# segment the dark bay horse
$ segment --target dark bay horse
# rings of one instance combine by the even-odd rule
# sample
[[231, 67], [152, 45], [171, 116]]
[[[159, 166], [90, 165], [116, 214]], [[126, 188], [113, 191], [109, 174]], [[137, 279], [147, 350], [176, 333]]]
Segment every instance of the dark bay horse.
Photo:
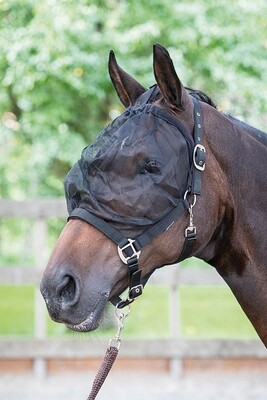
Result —
[[[147, 90], [118, 66], [113, 52], [110, 53], [109, 70], [111, 79], [126, 111], [101, 132], [95, 143], [84, 149], [81, 158], [70, 171], [65, 181], [66, 198], [70, 217], [57, 242], [44, 273], [41, 285], [41, 290], [52, 320], [65, 323], [70, 329], [81, 331], [91, 331], [99, 326], [104, 308], [109, 300], [122, 307], [140, 294], [147, 279], [156, 268], [193, 256], [200, 258], [216, 268], [229, 286], [263, 342], [267, 346], [267, 280], [266, 227], [267, 193], [266, 175], [267, 167], [267, 135], [234, 118], [217, 111], [213, 104], [203, 93], [187, 90], [182, 84], [176, 73], [168, 52], [161, 45], [154, 45], [154, 73], [157, 84]], [[128, 298], [122, 302], [118, 296], [129, 286]]]

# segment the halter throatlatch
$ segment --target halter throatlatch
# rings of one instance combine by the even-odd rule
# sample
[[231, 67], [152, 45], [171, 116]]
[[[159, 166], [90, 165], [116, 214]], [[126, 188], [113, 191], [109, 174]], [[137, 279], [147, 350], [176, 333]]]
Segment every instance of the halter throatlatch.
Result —
[[[139, 259], [142, 248], [146, 246], [150, 241], [168, 229], [183, 212], [187, 211], [189, 215], [189, 223], [185, 231], [185, 240], [183, 248], [178, 261], [181, 261], [190, 255], [196, 238], [196, 229], [193, 219], [193, 207], [195, 206], [197, 197], [201, 192], [201, 177], [205, 167], [206, 155], [206, 151], [202, 143], [202, 138], [203, 134], [202, 127], [203, 123], [200, 105], [198, 100], [192, 97], [194, 104], [194, 124], [193, 147], [189, 143], [193, 140], [191, 136], [187, 138], [187, 144], [191, 154], [191, 165], [184, 195], [171, 210], [159, 220], [152, 224], [135, 238], [126, 238], [121, 231], [113, 226], [111, 221], [98, 215], [81, 204], [70, 212], [69, 219], [80, 219], [92, 225], [117, 244], [119, 257], [123, 263], [127, 265], [129, 274], [129, 287], [127, 299], [123, 300], [118, 296], [111, 297], [110, 301], [119, 308], [122, 308], [129, 304], [142, 294], [143, 288], [151, 274], [142, 277], [139, 267]], [[172, 124], [179, 124], [178, 130], [186, 130], [177, 119], [168, 113], [168, 118]], [[144, 93], [143, 98], [139, 104], [146, 103], [155, 89], [153, 86], [148, 92]], [[163, 121], [166, 116], [166, 112], [160, 108], [157, 112], [153, 107], [152, 111], [157, 113]]]

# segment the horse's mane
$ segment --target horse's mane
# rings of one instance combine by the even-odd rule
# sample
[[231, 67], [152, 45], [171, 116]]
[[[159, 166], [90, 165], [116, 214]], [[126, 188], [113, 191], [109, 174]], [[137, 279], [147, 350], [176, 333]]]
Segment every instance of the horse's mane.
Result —
[[[224, 114], [229, 120], [235, 124], [236, 124], [245, 130], [245, 132], [266, 146], [267, 146], [267, 135], [265, 132], [261, 131], [238, 119], [229, 114]], [[216, 109], [217, 108], [215, 104], [208, 95], [203, 92], [202, 91], [189, 88], [186, 88], [190, 95], [203, 102], [207, 104], [208, 104]]]
[[[215, 104], [207, 94], [200, 90], [193, 89], [188, 87], [185, 87], [185, 88], [190, 95], [203, 102], [211, 106], [216, 109], [216, 105]], [[152, 103], [162, 98], [162, 95], [158, 87], [157, 88], [149, 100], [150, 103]]]
[[186, 87], [186, 89], [190, 95], [197, 99], [198, 100], [203, 102], [211, 106], [216, 109], [217, 108], [215, 104], [209, 96], [205, 93], [203, 91], [190, 88]]
[[[266, 146], [267, 146], [267, 134], [264, 132], [259, 130], [236, 118], [229, 114], [224, 114], [232, 123], [236, 124], [240, 127], [243, 128], [246, 133], [254, 138]], [[207, 94], [200, 90], [192, 89], [193, 88], [186, 87], [185, 89], [187, 90], [189, 94], [198, 100], [207, 104], [216, 109], [218, 109], [213, 101]], [[155, 96], [150, 101], [154, 101], [158, 99], [161, 95], [159, 91], [156, 91]]]

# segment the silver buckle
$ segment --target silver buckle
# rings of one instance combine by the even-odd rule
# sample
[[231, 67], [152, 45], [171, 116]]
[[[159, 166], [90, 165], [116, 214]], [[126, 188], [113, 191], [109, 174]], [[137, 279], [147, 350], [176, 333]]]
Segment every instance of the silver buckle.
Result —
[[196, 154], [198, 150], [200, 150], [205, 153], [206, 153], [206, 150], [204, 146], [200, 144], [198, 144], [194, 147], [193, 156], [193, 161], [195, 168], [199, 170], [200, 171], [204, 171], [205, 167], [205, 161], [204, 163], [201, 159], [200, 163], [204, 164], [202, 165], [197, 163], [196, 160]]
[[[127, 244], [121, 248], [118, 245], [118, 253], [120, 258], [123, 263], [127, 264], [127, 261], [131, 258], [135, 256], [136, 256], [138, 260], [141, 252], [142, 251], [137, 251], [134, 245], [135, 240], [129, 238]], [[126, 249], [129, 248], [131, 249], [133, 254], [132, 255], [127, 257], [123, 253], [124, 250]]]

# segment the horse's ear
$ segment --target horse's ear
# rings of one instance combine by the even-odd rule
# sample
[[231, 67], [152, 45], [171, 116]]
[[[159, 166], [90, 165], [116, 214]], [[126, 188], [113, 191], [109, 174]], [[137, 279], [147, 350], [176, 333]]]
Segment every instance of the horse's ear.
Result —
[[165, 100], [170, 104], [172, 108], [178, 109], [182, 109], [183, 86], [180, 80], [177, 75], [171, 58], [168, 52], [165, 48], [158, 44], [153, 46], [153, 61], [154, 73], [156, 81]]
[[108, 65], [110, 77], [112, 82], [123, 105], [127, 107], [134, 104], [138, 97], [146, 91], [144, 87], [122, 69], [117, 63], [114, 52], [110, 50], [109, 61]]

